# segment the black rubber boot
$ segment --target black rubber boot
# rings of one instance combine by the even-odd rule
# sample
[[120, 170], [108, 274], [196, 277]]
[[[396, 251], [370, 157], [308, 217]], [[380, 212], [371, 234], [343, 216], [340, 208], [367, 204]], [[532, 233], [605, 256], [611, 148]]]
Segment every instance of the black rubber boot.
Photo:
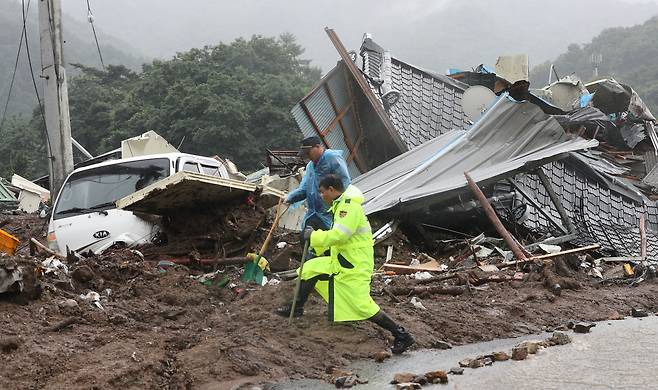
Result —
[[391, 346], [391, 352], [394, 354], [400, 354], [406, 351], [409, 347], [415, 343], [414, 338], [402, 327], [397, 324], [384, 312], [381, 309], [379, 312], [369, 319], [381, 327], [391, 332], [395, 339], [394, 340], [393, 346]]
[[[298, 298], [295, 307], [294, 317], [301, 317], [304, 312], [303, 308], [308, 298], [314, 289], [317, 280], [315, 279], [305, 281], [303, 279], [300, 284], [300, 288]], [[291, 303], [277, 309], [275, 313], [285, 317], [289, 317], [292, 309], [292, 303]]]

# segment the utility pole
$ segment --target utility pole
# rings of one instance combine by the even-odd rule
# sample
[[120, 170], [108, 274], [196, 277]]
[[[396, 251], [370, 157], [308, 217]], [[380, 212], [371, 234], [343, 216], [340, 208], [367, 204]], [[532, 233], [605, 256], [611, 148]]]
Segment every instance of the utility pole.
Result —
[[593, 78], [595, 79], [599, 77], [599, 67], [602, 62], [602, 54], [598, 53], [592, 53], [591, 56], [590, 61], [593, 66]]
[[39, 21], [42, 73], [42, 77], [45, 81], [44, 107], [48, 142], [50, 190], [54, 199], [68, 174], [73, 171], [73, 160], [67, 82], [63, 56], [63, 42], [61, 20], [61, 0], [39, 0]]

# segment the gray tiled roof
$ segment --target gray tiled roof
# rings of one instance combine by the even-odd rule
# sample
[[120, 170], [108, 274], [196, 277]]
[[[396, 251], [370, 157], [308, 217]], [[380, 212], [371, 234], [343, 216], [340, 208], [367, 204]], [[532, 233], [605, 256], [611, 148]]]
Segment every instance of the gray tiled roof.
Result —
[[[410, 150], [431, 139], [455, 129], [463, 129], [469, 126], [461, 105], [461, 98], [467, 85], [445, 76], [433, 73], [419, 68], [392, 57], [391, 63], [392, 77], [392, 88], [400, 92], [401, 96], [397, 104], [387, 108], [390, 119]], [[370, 39], [366, 37], [361, 48], [361, 55], [363, 59], [363, 71], [369, 78], [370, 83], [376, 95], [380, 96], [378, 85], [372, 81], [380, 78], [380, 71], [383, 61], [383, 49]]]
[[[578, 238], [571, 243], [578, 245], [597, 243], [601, 244], [602, 250], [611, 254], [626, 256], [638, 256], [640, 251], [639, 219], [642, 214], [646, 215], [648, 250], [649, 258], [658, 259], [658, 238], [655, 233], [658, 227], [658, 208], [655, 203], [642, 197], [631, 198], [622, 194], [624, 189], [611, 186], [587, 174], [578, 168], [574, 159], [566, 159], [547, 164], [543, 168], [562, 204], [577, 229]], [[530, 190], [543, 209], [559, 221], [559, 214], [536, 176], [532, 175], [517, 176], [518, 180], [525, 188]], [[533, 208], [529, 207], [528, 218], [522, 223], [532, 231], [559, 233], [543, 215]]]

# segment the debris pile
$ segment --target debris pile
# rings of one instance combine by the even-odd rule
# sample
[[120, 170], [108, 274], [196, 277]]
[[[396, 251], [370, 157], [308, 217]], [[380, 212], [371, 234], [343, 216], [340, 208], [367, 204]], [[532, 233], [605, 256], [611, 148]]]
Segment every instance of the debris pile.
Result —
[[[353, 183], [365, 194], [364, 208], [372, 220], [403, 231], [412, 241], [412, 252], [425, 251], [434, 261], [415, 265], [408, 256], [401, 265], [390, 261], [389, 253], [396, 248], [389, 242], [378, 253], [386, 271], [402, 274], [413, 273], [432, 282], [459, 278], [451, 273], [462, 273], [460, 288], [436, 285], [388, 290], [392, 293], [460, 294], [467, 288], [494, 281], [527, 280], [530, 268], [540, 274], [547, 287], [558, 295], [563, 288], [578, 288], [563, 277], [582, 269], [600, 283], [636, 284], [654, 276], [658, 258], [658, 207], [651, 180], [658, 154], [658, 137], [655, 131], [655, 118], [633, 88], [609, 78], [584, 83], [573, 76], [562, 77], [542, 88], [529, 88], [527, 55], [499, 57], [495, 69], [481, 65], [469, 71], [452, 70], [448, 76], [425, 70], [398, 59], [366, 33], [359, 52], [362, 61], [350, 57], [333, 30], [326, 31], [342, 59], [291, 112], [305, 136], [320, 136], [327, 146], [342, 149], [349, 158], [351, 172], [359, 172]], [[464, 174], [468, 172], [485, 196], [478, 199]], [[494, 223], [485, 211], [490, 203], [501, 223]], [[504, 237], [501, 226], [511, 238], [495, 244], [490, 237]], [[567, 257], [570, 270], [562, 266], [565, 261], [548, 261]], [[487, 243], [476, 242], [482, 232]], [[465, 278], [462, 267], [468, 269], [469, 278]]]

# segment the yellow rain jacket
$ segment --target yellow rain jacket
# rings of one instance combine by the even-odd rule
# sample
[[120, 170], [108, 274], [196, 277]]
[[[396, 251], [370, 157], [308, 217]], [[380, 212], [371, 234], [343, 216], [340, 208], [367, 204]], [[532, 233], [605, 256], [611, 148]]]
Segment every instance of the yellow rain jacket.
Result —
[[[307, 261], [304, 265], [301, 279], [306, 280], [319, 276], [324, 278], [316, 283], [315, 289], [329, 304], [329, 319], [335, 321], [352, 321], [368, 319], [377, 313], [380, 309], [370, 296], [370, 286], [374, 265], [373, 239], [370, 225], [362, 207], [364, 197], [360, 190], [351, 184], [342, 195], [333, 202], [331, 209], [334, 216], [331, 231], [317, 230], [311, 234], [310, 245], [317, 253], [324, 253], [329, 247], [331, 256], [316, 257]], [[333, 275], [333, 280], [327, 276]], [[333, 282], [333, 289], [329, 288]]]

